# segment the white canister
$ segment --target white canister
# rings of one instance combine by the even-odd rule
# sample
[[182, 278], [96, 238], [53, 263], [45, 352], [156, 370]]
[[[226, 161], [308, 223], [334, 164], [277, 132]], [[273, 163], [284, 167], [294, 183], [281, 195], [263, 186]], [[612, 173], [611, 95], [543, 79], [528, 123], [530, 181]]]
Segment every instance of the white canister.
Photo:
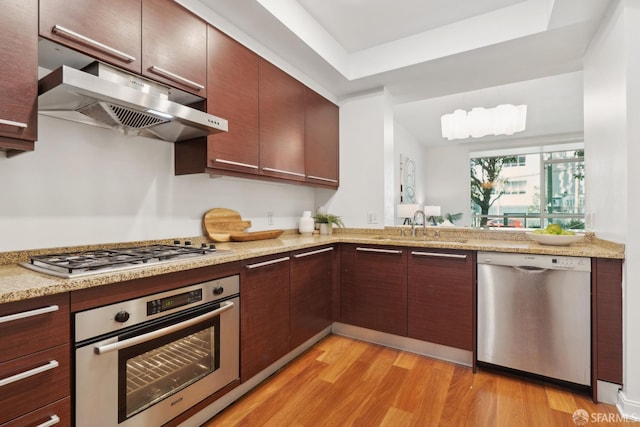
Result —
[[315, 227], [314, 220], [311, 216], [311, 211], [304, 211], [302, 216], [299, 220], [299, 230], [300, 234], [305, 235], [312, 235]]

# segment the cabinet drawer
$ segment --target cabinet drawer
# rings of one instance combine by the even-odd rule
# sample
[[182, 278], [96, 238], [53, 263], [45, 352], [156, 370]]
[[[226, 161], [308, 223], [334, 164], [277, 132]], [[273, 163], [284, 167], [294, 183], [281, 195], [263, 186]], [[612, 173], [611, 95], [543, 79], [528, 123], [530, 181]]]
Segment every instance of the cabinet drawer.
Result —
[[[70, 334], [69, 293], [55, 295], [0, 305], [0, 335], [2, 339], [2, 345], [0, 345], [0, 363], [64, 343], [69, 342]], [[14, 320], [13, 317], [21, 317]]]
[[[70, 347], [67, 343], [60, 346], [7, 362], [0, 364], [0, 423], [6, 422], [70, 395]], [[19, 378], [22, 373], [23, 378]]]
[[34, 427], [43, 426], [68, 427], [72, 425], [71, 419], [70, 396], [20, 417], [1, 425], [0, 427]]

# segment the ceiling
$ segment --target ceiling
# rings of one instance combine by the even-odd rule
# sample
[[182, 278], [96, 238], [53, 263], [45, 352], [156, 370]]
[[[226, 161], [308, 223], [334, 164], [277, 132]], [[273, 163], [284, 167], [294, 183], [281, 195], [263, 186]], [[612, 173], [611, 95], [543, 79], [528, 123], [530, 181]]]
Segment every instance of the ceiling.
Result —
[[440, 132], [440, 116], [460, 108], [493, 107], [501, 103], [528, 103], [527, 130], [517, 135], [522, 138], [581, 133], [582, 129], [582, 58], [611, 0], [270, 0], [178, 0], [197, 12], [205, 9], [214, 18], [222, 18], [220, 28], [233, 36], [242, 34], [291, 66], [294, 70], [307, 76], [339, 102], [361, 93], [386, 88], [394, 104], [394, 118], [421, 142], [432, 145], [446, 143]]

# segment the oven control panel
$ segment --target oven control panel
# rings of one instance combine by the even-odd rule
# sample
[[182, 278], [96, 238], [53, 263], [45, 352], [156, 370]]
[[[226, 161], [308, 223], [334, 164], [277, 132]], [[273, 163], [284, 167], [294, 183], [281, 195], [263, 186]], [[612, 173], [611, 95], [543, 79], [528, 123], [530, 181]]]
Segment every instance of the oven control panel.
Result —
[[202, 289], [198, 289], [162, 298], [155, 299], [147, 301], [147, 316], [170, 310], [197, 302], [202, 301]]

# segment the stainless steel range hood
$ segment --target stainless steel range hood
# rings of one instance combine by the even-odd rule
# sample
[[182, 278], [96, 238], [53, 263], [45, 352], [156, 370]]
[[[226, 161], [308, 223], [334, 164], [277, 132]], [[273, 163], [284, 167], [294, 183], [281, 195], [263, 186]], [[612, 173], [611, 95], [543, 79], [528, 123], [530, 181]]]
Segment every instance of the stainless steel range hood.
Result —
[[119, 130], [128, 135], [136, 135], [174, 142], [203, 136], [228, 130], [227, 120], [169, 100], [169, 89], [159, 84], [108, 66], [99, 62], [95, 62], [80, 70], [64, 65], [58, 68], [39, 80], [39, 113], [86, 124]]

